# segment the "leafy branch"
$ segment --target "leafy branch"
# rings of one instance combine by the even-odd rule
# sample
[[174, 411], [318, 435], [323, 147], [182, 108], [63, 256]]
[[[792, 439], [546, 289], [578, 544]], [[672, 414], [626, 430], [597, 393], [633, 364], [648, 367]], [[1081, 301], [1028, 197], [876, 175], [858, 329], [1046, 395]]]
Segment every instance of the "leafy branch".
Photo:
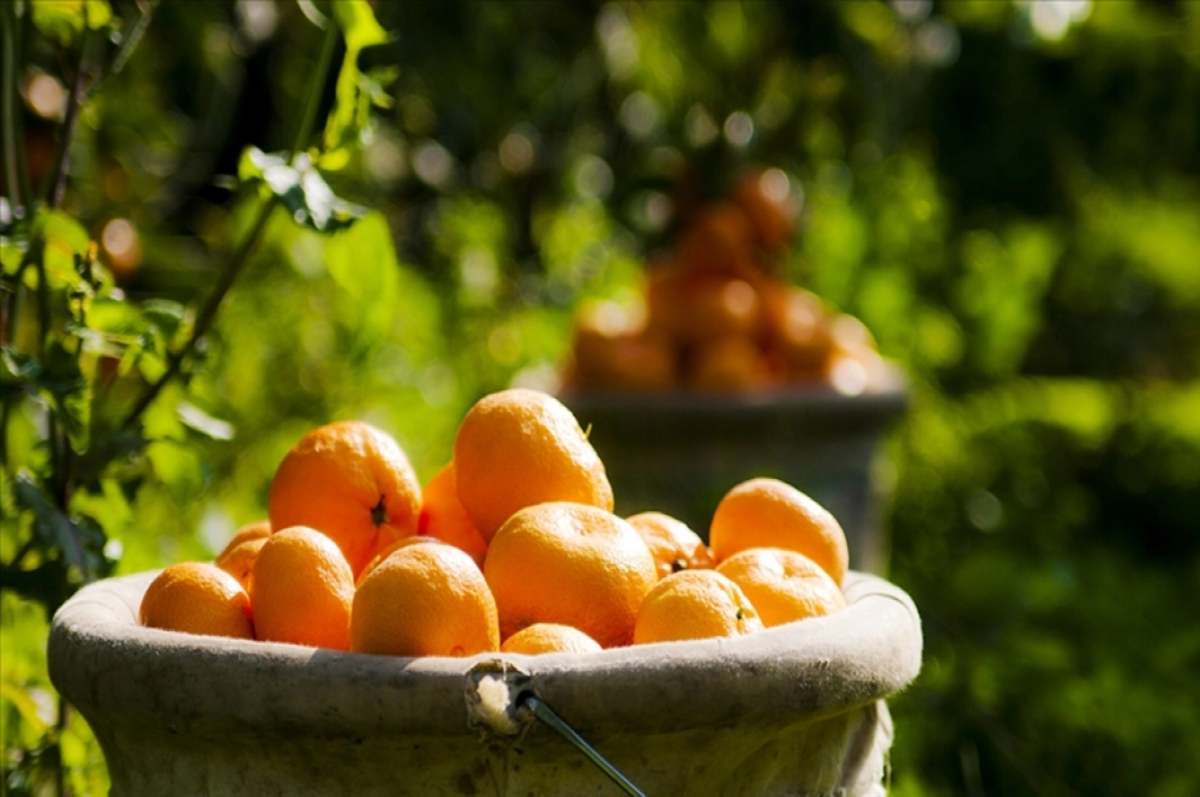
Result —
[[[393, 67], [358, 68], [359, 51], [388, 39], [365, 0], [334, 0], [329, 17], [321, 15], [322, 43], [290, 151], [273, 155], [248, 148], [239, 167], [239, 184], [252, 209], [252, 221], [230, 253], [188, 325], [184, 306], [161, 298], [133, 304], [116, 288], [83, 224], [60, 210], [67, 195], [75, 131], [91, 97], [126, 66], [149, 27], [159, 0], [136, 0], [136, 15], [122, 26], [106, 0], [33, 0], [24, 4], [0, 0], [0, 130], [3, 134], [4, 187], [11, 210], [0, 223], [0, 487], [7, 561], [0, 561], [0, 589], [38, 603], [48, 616], [82, 585], [113, 572], [120, 554], [114, 534], [132, 518], [131, 502], [149, 467], [159, 469], [151, 448], [164, 433], [161, 413], [147, 415], [166, 388], [184, 376], [202, 340], [212, 331], [224, 301], [253, 258], [271, 220], [281, 208], [297, 223], [327, 234], [350, 226], [367, 211], [336, 196], [318, 169], [336, 169], [360, 141], [370, 107], [383, 103]], [[70, 53], [74, 71], [68, 73], [69, 91], [53, 157], [37, 195], [30, 189], [25, 160], [22, 108], [17, 96], [24, 26]], [[69, 713], [61, 699], [55, 723], [41, 726], [42, 746], [13, 766], [35, 770], [48, 762], [59, 795], [65, 790], [62, 738]], [[321, 105], [340, 40], [346, 44], [333, 107], [319, 137]], [[225, 425], [181, 407], [172, 408], [184, 426], [219, 438]], [[110, 385], [123, 378], [124, 388], [110, 401]], [[34, 445], [13, 445], [33, 435]]]

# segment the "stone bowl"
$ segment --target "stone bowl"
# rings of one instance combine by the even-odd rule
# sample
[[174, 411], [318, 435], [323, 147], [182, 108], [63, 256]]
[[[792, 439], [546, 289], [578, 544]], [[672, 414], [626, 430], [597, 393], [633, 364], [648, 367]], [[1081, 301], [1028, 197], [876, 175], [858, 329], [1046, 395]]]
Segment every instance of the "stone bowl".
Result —
[[912, 681], [920, 669], [922, 642], [919, 614], [905, 592], [877, 577], [852, 571], [844, 585], [849, 607], [834, 615], [792, 623], [744, 637], [610, 649], [597, 654], [489, 654], [466, 658], [402, 658], [344, 653], [291, 645], [182, 634], [141, 627], [136, 617], [140, 599], [154, 571], [97, 582], [81, 590], [56, 613], [49, 636], [49, 671], [55, 687], [87, 719], [104, 751], [115, 795], [609, 795], [621, 793], [615, 783], [549, 726], [535, 717], [524, 699], [531, 694], [548, 706], [621, 773], [648, 795], [880, 795], [892, 728], [885, 701]]
[[681, 519], [706, 540], [712, 513], [723, 494], [740, 482], [760, 475], [779, 478], [812, 496], [836, 516], [846, 532], [853, 568], [886, 576], [889, 544], [880, 518], [891, 491], [881, 447], [887, 428], [905, 412], [910, 401], [906, 380], [900, 370], [891, 366], [880, 385], [857, 395], [845, 395], [824, 384], [800, 384], [736, 393], [701, 393], [683, 390], [653, 393], [628, 393], [567, 390], [558, 398], [573, 411], [606, 467], [616, 501], [615, 511], [623, 517], [646, 510], [660, 510]]

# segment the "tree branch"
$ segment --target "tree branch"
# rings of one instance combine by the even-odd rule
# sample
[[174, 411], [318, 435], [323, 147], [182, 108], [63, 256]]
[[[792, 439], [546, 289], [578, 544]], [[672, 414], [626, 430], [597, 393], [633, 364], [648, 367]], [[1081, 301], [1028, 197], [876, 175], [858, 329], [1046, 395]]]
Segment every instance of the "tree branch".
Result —
[[241, 244], [231, 257], [221, 274], [216, 285], [198, 314], [192, 331], [184, 345], [168, 358], [166, 371], [144, 393], [119, 427], [125, 431], [132, 426], [171, 380], [179, 374], [185, 360], [194, 350], [201, 337], [206, 334], [214, 321], [221, 303], [249, 259], [250, 255], [278, 202], [277, 197], [272, 196], [263, 204], [252, 227]]
[[317, 80], [311, 85], [304, 111], [291, 152], [292, 159], [305, 148], [312, 135], [321, 98], [339, 33], [339, 27], [331, 16], [327, 24], [316, 72]]
[[60, 207], [65, 188], [70, 156], [70, 148], [80, 109], [87, 95], [85, 84], [88, 59], [88, 47], [93, 34], [86, 26], [81, 40], [79, 60], [69, 94], [63, 126], [52, 172], [47, 177], [47, 185], [45, 193], [46, 204], [53, 209]]
[[[191, 355], [199, 341], [210, 330], [222, 302], [246, 264], [273, 211], [279, 205], [279, 197], [272, 195], [265, 203], [243, 242], [233, 254], [220, 276], [216, 285], [198, 314], [191, 333], [182, 347], [169, 357], [166, 370], [139, 399], [120, 426], [122, 430], [130, 429], [170, 381], [179, 375], [186, 359]], [[339, 29], [332, 19], [326, 30], [322, 48], [292, 152], [293, 158], [312, 136], [319, 104], [331, 64]]]
[[4, 170], [7, 180], [7, 188], [12, 204], [14, 217], [19, 218], [27, 214], [27, 203], [31, 200], [24, 153], [24, 145], [17, 105], [17, 32], [18, 22], [14, 3], [2, 2], [0, 12], [2, 23], [2, 62], [3, 84], [0, 88], [2, 108]]

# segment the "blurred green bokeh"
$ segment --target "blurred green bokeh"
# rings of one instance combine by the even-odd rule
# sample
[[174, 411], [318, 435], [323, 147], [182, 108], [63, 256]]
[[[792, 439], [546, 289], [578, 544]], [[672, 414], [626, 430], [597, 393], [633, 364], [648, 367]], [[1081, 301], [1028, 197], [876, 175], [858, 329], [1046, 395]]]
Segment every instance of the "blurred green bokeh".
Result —
[[[804, 193], [802, 224], [785, 266], [788, 277], [867, 323], [884, 354], [902, 364], [912, 379], [913, 408], [889, 439], [891, 578], [913, 596], [925, 619], [925, 671], [891, 706], [897, 728], [890, 784], [895, 795], [1189, 795], [1200, 793], [1200, 613], [1200, 3], [1165, 0], [714, 2], [405, 2], [373, 4], [395, 44], [363, 54], [400, 67], [388, 109], [377, 110], [353, 159], [326, 177], [340, 194], [373, 210], [354, 227], [323, 237], [279, 214], [223, 309], [197, 371], [145, 417], [151, 443], [139, 492], [107, 509], [125, 573], [213, 555], [240, 524], [264, 516], [267, 484], [284, 452], [310, 427], [339, 418], [365, 418], [397, 436], [424, 481], [448, 460], [458, 419], [479, 395], [516, 383], [551, 386], [568, 349], [573, 312], [586, 297], [626, 298], [638, 290], [643, 258], [669, 239], [668, 176], [681, 159], [694, 163], [714, 196], [740, 164], [772, 164], [791, 174]], [[312, 2], [163, 3], [135, 56], [84, 108], [65, 207], [102, 243], [113, 219], [127, 219], [139, 235], [140, 257], [118, 277], [131, 300], [201, 300], [250, 210], [221, 186], [246, 145], [280, 151], [298, 120], [322, 34], [304, 15]], [[5, 591], [0, 692], [6, 794], [42, 794], [48, 775], [34, 748], [53, 719], [44, 662], [46, 617]], [[76, 716], [61, 748], [75, 794], [101, 793], [105, 777], [97, 746]], [[65, 81], [53, 42], [30, 35], [24, 86], [40, 73]], [[31, 172], [58, 128], [32, 114], [25, 130]], [[36, 437], [32, 420], [14, 427], [11, 448]], [[227, 423], [231, 434], [197, 435], [194, 423]], [[19, 544], [6, 524], [0, 558], [7, 562]]]

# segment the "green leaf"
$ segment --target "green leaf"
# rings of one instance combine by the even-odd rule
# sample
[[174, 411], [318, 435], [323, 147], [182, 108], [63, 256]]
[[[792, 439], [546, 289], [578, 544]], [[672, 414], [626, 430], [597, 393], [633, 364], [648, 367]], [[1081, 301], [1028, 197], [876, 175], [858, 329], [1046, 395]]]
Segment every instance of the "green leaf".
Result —
[[184, 504], [194, 501], [203, 486], [203, 470], [200, 460], [191, 447], [178, 442], [164, 440], [149, 444], [146, 449], [146, 454], [153, 467], [154, 471], [177, 503]]
[[141, 334], [149, 328], [147, 322], [134, 306], [123, 300], [104, 296], [96, 298], [91, 304], [87, 319], [87, 327], [94, 331], [113, 335], [130, 336]]
[[86, 229], [71, 216], [57, 211], [40, 211], [34, 223], [34, 238], [44, 243], [44, 261], [49, 283], [52, 287], [79, 289], [85, 288], [86, 284], [76, 268], [76, 259], [86, 255], [91, 242]]
[[95, 520], [106, 533], [109, 538], [119, 538], [122, 532], [126, 531], [134, 516], [133, 509], [117, 480], [112, 478], [105, 478], [97, 486], [96, 490], [77, 489], [72, 497], [71, 510]]
[[384, 216], [379, 213], [370, 213], [351, 229], [340, 232], [329, 238], [325, 251], [327, 268], [332, 279], [349, 294], [358, 309], [358, 324], [360, 331], [372, 336], [384, 335], [397, 311], [397, 288], [400, 269], [390, 231]]
[[28, 690], [24, 688], [22, 684], [11, 684], [6, 680], [0, 683], [0, 700], [9, 702], [17, 711], [24, 722], [29, 724], [34, 735], [39, 736], [45, 733], [49, 726], [40, 716], [37, 704]]
[[[147, 439], [137, 432], [125, 431], [118, 431], [112, 434], [103, 436], [92, 444], [87, 452], [76, 461], [74, 471], [79, 484], [89, 486], [97, 483], [110, 464], [121, 462], [129, 462], [147, 446]], [[82, 507], [80, 511], [100, 519], [105, 528], [109, 528], [102, 515]], [[106, 480], [104, 487], [106, 491], [112, 480]], [[82, 491], [77, 491], [73, 500], [77, 500]]]
[[186, 307], [178, 302], [164, 299], [152, 299], [147, 301], [142, 305], [141, 312], [146, 321], [156, 329], [159, 337], [164, 345], [169, 345], [176, 337], [187, 319]]
[[26, 471], [17, 475], [15, 493], [18, 506], [34, 513], [34, 533], [36, 538], [47, 551], [61, 553], [61, 559], [66, 568], [66, 583], [79, 584], [103, 573], [107, 564], [103, 551], [106, 539], [103, 533], [95, 523], [86, 518], [70, 518], [50, 500]]
[[378, 64], [380, 51], [374, 47], [390, 43], [389, 35], [378, 22], [367, 0], [340, 0], [333, 5], [334, 16], [345, 37], [346, 51], [336, 83], [335, 105], [326, 123], [322, 164], [328, 168], [340, 168], [348, 159], [343, 151], [347, 147], [356, 145], [369, 121], [371, 105], [387, 106], [390, 102], [386, 89], [400, 75], [396, 65], [373, 65], [366, 72], [360, 68], [359, 55], [367, 48], [373, 48], [371, 63]]
[[3, 275], [6, 283], [16, 275], [27, 249], [28, 241], [23, 238], [6, 238], [0, 239], [0, 271]]
[[53, 340], [48, 347], [37, 382], [59, 420], [63, 425], [73, 450], [77, 453], [86, 452], [90, 435], [92, 386], [83, 374], [76, 356], [66, 350], [61, 341]]
[[231, 440], [234, 436], [234, 429], [231, 424], [207, 413], [198, 407], [187, 402], [181, 402], [178, 406], [176, 411], [181, 421], [188, 427], [213, 439], [220, 440]]
[[5, 375], [14, 379], [17, 383], [40, 394], [49, 404], [56, 417], [64, 426], [73, 450], [80, 454], [86, 450], [90, 429], [92, 387], [81, 370], [77, 357], [65, 349], [61, 341], [56, 339], [49, 344], [44, 358], [25, 355], [6, 346], [2, 350]]
[[34, 24], [43, 35], [63, 46], [71, 44], [86, 27], [94, 30], [102, 28], [110, 24], [112, 20], [112, 10], [107, 0], [32, 0], [32, 19]]
[[278, 197], [291, 214], [294, 221], [321, 232], [330, 232], [347, 227], [366, 213], [366, 209], [336, 196], [307, 155], [299, 155], [291, 165], [282, 156], [265, 153], [251, 146], [244, 151], [239, 163], [239, 178], [246, 183], [262, 182], [272, 194]]

